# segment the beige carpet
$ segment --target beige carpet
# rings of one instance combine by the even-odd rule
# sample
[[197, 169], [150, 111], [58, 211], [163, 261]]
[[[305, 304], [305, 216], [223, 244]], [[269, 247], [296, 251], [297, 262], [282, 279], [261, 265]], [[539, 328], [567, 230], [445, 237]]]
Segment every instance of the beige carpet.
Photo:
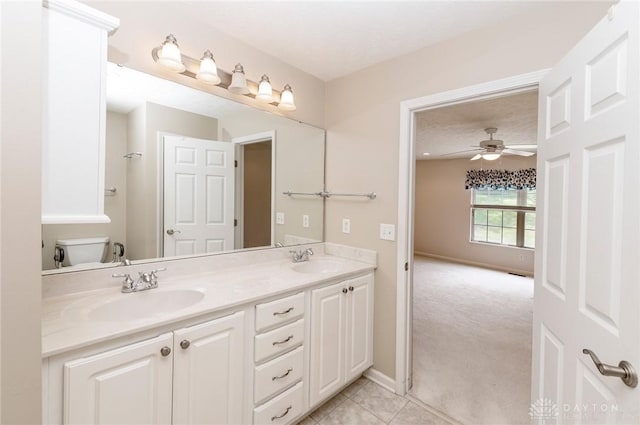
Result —
[[414, 328], [413, 332], [414, 364], [412, 395], [425, 403], [465, 424], [529, 424], [533, 288], [533, 279], [510, 275], [506, 273], [416, 256], [414, 266]]

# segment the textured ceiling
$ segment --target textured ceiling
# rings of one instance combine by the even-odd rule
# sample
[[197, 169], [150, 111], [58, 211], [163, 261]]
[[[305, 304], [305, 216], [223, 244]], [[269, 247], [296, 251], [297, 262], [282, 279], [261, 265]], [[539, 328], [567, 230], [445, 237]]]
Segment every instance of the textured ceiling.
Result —
[[[537, 144], [537, 91], [523, 93], [494, 99], [466, 103], [424, 111], [416, 114], [416, 159], [421, 160], [462, 158], [474, 156], [477, 152], [455, 153], [461, 151], [470, 150], [482, 140], [488, 139], [488, 135], [483, 130], [488, 127], [494, 127], [499, 128], [493, 139], [502, 139], [505, 145], [532, 144]], [[424, 156], [423, 152], [429, 152], [430, 156]]]
[[[175, 4], [176, 13], [200, 21], [325, 81], [329, 81], [375, 64], [463, 34], [479, 28], [495, 25], [519, 15], [536, 13], [573, 15], [585, 7], [585, 2], [533, 1], [315, 1], [189, 1]], [[164, 8], [171, 3], [163, 3]]]

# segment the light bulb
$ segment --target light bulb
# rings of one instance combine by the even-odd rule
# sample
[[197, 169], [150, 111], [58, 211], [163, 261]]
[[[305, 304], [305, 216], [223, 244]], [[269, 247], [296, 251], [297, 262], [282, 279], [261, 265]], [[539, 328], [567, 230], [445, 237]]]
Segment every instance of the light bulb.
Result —
[[281, 94], [280, 104], [279, 102], [278, 108], [287, 111], [292, 111], [296, 110], [296, 107], [292, 90], [289, 84], [286, 84]]
[[272, 88], [268, 77], [265, 73], [262, 77], [259, 85], [258, 92], [256, 96], [256, 99], [262, 102], [269, 103], [273, 102], [274, 98], [273, 99]]
[[205, 51], [201, 60], [199, 72], [196, 74], [196, 78], [207, 84], [214, 85], [220, 84], [221, 80], [217, 73], [217, 67], [214, 60], [211, 52], [208, 50]]
[[162, 48], [158, 56], [158, 63], [170, 70], [180, 74], [185, 71], [185, 67], [181, 59], [181, 54], [175, 37], [173, 34], [169, 34], [166, 38], [162, 45]]
[[246, 80], [244, 72], [243, 67], [240, 63], [236, 64], [236, 65], [232, 74], [232, 79], [231, 83], [228, 88], [229, 91], [235, 94], [240, 94], [245, 95], [250, 93], [248, 86], [247, 88]]

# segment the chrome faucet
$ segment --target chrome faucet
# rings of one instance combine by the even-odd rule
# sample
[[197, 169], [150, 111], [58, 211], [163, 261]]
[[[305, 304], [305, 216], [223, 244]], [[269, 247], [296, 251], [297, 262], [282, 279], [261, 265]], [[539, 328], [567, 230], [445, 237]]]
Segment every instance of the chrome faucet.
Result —
[[158, 286], [158, 280], [157, 273], [166, 270], [166, 268], [161, 268], [146, 272], [139, 272], [138, 280], [134, 282], [129, 273], [121, 274], [112, 274], [112, 278], [124, 278], [121, 292], [126, 293], [137, 292], [157, 288]]
[[309, 260], [309, 256], [314, 254], [312, 248], [307, 248], [309, 249], [303, 250], [298, 251], [292, 250], [288, 252], [292, 254], [292, 260], [295, 264], [296, 263], [307, 261]]

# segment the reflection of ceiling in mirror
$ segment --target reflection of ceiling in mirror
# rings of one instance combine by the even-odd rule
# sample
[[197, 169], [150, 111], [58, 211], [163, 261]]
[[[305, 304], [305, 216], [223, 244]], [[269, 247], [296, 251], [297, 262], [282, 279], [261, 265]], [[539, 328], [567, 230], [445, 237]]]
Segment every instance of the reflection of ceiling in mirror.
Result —
[[242, 111], [246, 111], [247, 107], [236, 102], [226, 99], [179, 84], [111, 63], [108, 63], [108, 73], [106, 89], [107, 109], [114, 112], [127, 113], [146, 102], [150, 102], [206, 116], [217, 118], [225, 114]]

